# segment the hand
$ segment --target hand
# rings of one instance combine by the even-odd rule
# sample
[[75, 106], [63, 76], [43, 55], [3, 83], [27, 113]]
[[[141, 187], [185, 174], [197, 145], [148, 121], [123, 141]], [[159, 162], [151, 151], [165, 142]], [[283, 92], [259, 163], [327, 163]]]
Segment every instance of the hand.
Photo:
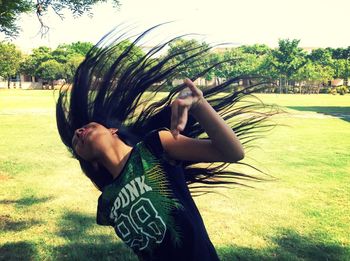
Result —
[[197, 107], [200, 102], [204, 99], [202, 91], [195, 86], [193, 82], [189, 79], [184, 79], [184, 83], [187, 87], [181, 91], [176, 99], [172, 102], [171, 106], [172, 110], [171, 121], [171, 131], [175, 139], [179, 133], [184, 130], [188, 119], [188, 113], [190, 109]]

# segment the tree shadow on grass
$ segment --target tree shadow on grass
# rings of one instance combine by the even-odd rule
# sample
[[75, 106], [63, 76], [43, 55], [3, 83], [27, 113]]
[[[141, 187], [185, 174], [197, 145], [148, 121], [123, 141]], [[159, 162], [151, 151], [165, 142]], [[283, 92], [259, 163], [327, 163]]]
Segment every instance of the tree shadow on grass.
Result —
[[[0, 214], [0, 229], [3, 231], [13, 232], [20, 231], [30, 228], [34, 226], [43, 223], [39, 220], [31, 219], [23, 217], [18, 218], [14, 219], [11, 215], [3, 213], [4, 214]], [[41, 197], [41, 198], [34, 196], [27, 196], [20, 199], [13, 200], [7, 199], [0, 200], [0, 204], [8, 205], [13, 205], [17, 208], [23, 208], [30, 207], [34, 205], [46, 202], [52, 199], [52, 197]]]
[[13, 260], [36, 260], [37, 254], [36, 248], [35, 247], [32, 243], [24, 241], [19, 241], [21, 242], [7, 243], [5, 244], [0, 247], [0, 260], [4, 260], [8, 261]]
[[301, 111], [311, 111], [326, 115], [327, 115], [339, 118], [345, 121], [346, 121], [350, 122], [350, 107], [327, 106], [288, 106], [288, 108]]
[[310, 237], [299, 234], [292, 230], [282, 229], [278, 235], [270, 240], [276, 245], [275, 247], [260, 249], [255, 249], [245, 248], [237, 246], [231, 246], [217, 249], [222, 261], [232, 261], [237, 260], [241, 261], [276, 260], [313, 260], [317, 261], [340, 260], [350, 260], [350, 247], [345, 247], [332, 241], [331, 239], [324, 241], [325, 235], [317, 235]]
[[61, 218], [59, 222], [60, 231], [59, 229], [58, 234], [58, 235], [67, 239], [72, 240], [78, 239], [85, 234], [87, 229], [91, 227], [96, 225], [97, 226], [95, 219], [95, 217], [76, 212], [66, 212]]
[[[323, 234], [302, 235], [290, 229], [281, 229], [276, 232], [276, 236], [270, 238], [272, 246], [267, 248], [257, 249], [247, 248], [234, 245], [225, 247], [218, 247], [217, 250], [221, 260], [226, 261], [244, 260], [248, 261], [273, 260], [313, 260], [317, 261], [340, 260], [350, 260], [350, 247], [342, 245]], [[53, 260], [110, 260], [133, 261], [137, 260], [136, 256], [122, 242], [117, 240], [115, 236], [97, 234], [92, 236], [90, 228], [96, 226], [95, 217], [77, 212], [66, 212], [59, 222], [59, 228], [58, 235], [67, 239], [67, 244], [56, 247], [52, 250], [52, 254]]]
[[4, 200], [0, 200], [0, 204], [15, 204], [17, 208], [18, 207], [28, 207], [37, 204], [43, 203], [53, 199], [53, 197], [42, 197], [40, 198], [33, 195], [29, 196], [27, 196], [20, 199], [13, 200], [9, 200], [5, 199]]
[[72, 242], [69, 244], [57, 247], [53, 249], [52, 256], [53, 260], [89, 260], [93, 261], [97, 260], [102, 261], [109, 260], [132, 261], [138, 261], [137, 257], [122, 242], [118, 242], [115, 240], [111, 240], [111, 238], [107, 236], [100, 236], [94, 236], [94, 242], [83, 243], [76, 241]]
[[64, 214], [59, 222], [59, 231], [56, 233], [70, 243], [68, 244], [53, 248], [53, 260], [115, 260], [136, 261], [137, 259], [133, 253], [125, 244], [120, 241], [118, 241], [116, 236], [96, 234], [91, 236], [91, 232], [89, 233], [88, 229], [98, 226], [96, 223], [95, 217], [77, 212], [68, 212]]
[[30, 228], [34, 226], [43, 223], [41, 222], [33, 219], [25, 220], [13, 220], [10, 215], [0, 215], [0, 230], [5, 231], [22, 231], [22, 230]]

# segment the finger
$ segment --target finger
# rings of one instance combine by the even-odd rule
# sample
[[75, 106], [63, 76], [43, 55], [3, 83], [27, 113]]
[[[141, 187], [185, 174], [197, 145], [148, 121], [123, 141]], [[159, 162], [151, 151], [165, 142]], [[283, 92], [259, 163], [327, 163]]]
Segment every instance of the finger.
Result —
[[182, 120], [183, 116], [183, 112], [184, 108], [179, 102], [178, 109], [178, 117], [176, 125], [176, 129], [179, 131], [182, 131], [178, 128], [181, 123], [182, 123], [183, 119]]
[[188, 119], [188, 109], [187, 107], [183, 107], [181, 112], [177, 127], [177, 128], [179, 132], [184, 130]]
[[185, 99], [190, 96], [192, 96], [193, 93], [192, 92], [190, 89], [191, 88], [185, 87], [186, 88], [182, 89], [177, 97], [177, 99]]
[[198, 94], [196, 95], [200, 94], [199, 91], [199, 90], [195, 85], [190, 79], [186, 78], [184, 81], [184, 84], [191, 90], [193, 94]]
[[171, 108], [171, 131], [174, 137], [176, 137], [178, 133], [177, 132], [178, 113], [178, 101], [176, 100], [172, 103]]
[[192, 103], [192, 101], [193, 97], [191, 96], [187, 96], [189, 97], [183, 98], [178, 99], [178, 106], [181, 107], [189, 107]]

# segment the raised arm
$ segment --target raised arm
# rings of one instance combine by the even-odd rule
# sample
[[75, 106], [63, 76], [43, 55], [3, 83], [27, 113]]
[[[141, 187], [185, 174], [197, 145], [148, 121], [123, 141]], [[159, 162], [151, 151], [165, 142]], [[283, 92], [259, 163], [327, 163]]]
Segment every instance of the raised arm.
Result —
[[[183, 160], [203, 161], [210, 162], [216, 161], [229, 162], [235, 162], [244, 158], [244, 150], [238, 138], [232, 130], [204, 98], [202, 92], [189, 79], [185, 79], [185, 83], [188, 89], [181, 93], [179, 97], [172, 104], [172, 108], [171, 131], [173, 135], [165, 131], [161, 131], [160, 134], [162, 145], [170, 156], [176, 159]], [[187, 120], [188, 113], [191, 113], [198, 121], [200, 125], [204, 128], [210, 139], [206, 140], [192, 139], [179, 134], [185, 127]]]

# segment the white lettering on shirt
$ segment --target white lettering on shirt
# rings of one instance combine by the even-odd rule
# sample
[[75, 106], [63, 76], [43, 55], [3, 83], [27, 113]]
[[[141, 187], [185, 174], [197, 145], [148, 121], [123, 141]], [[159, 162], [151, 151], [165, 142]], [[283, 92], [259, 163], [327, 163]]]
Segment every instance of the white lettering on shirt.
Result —
[[138, 198], [145, 193], [149, 191], [152, 191], [152, 188], [145, 183], [145, 176], [143, 175], [132, 180], [122, 188], [114, 202], [111, 212], [110, 217], [112, 219], [117, 219], [118, 217], [118, 211], [121, 207], [123, 208], [127, 207], [130, 203], [134, 201]]

